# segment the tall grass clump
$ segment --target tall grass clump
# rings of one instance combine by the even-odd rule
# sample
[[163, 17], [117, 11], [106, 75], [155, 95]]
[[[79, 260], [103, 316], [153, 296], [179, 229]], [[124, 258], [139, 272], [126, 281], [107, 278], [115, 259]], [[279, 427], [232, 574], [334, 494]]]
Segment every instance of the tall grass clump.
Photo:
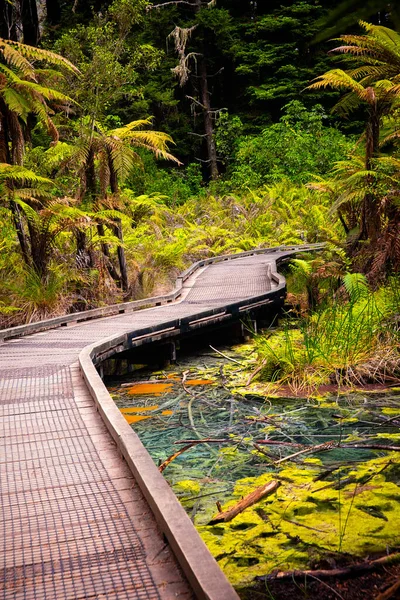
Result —
[[261, 373], [264, 379], [280, 385], [288, 385], [297, 392], [304, 390], [308, 392], [317, 390], [321, 386], [331, 384], [342, 386], [395, 382], [400, 380], [400, 345], [399, 326], [400, 302], [399, 281], [395, 279], [377, 291], [371, 291], [364, 276], [358, 273], [346, 275], [343, 279], [343, 285], [339, 292], [321, 307], [295, 322], [286, 320], [280, 330], [269, 337], [260, 335], [256, 340], [259, 358], [263, 366]]

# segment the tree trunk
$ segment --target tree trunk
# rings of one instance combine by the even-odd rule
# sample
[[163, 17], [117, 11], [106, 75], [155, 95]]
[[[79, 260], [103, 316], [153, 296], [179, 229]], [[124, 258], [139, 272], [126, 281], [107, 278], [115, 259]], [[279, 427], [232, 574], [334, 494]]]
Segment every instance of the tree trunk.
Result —
[[[370, 240], [371, 244], [375, 244], [379, 236], [381, 228], [379, 209], [375, 196], [370, 190], [365, 196], [362, 208], [361, 225], [361, 239], [366, 239]], [[379, 138], [380, 128], [377, 101], [370, 105], [370, 114], [366, 132], [366, 143], [365, 166], [366, 170], [372, 170], [372, 163], [373, 159], [378, 156], [379, 150]], [[370, 186], [373, 181], [371, 177], [367, 177], [367, 182]]]
[[20, 16], [22, 25], [23, 37], [23, 43], [33, 46], [37, 46], [40, 38], [38, 14], [37, 9], [36, 0], [20, 0]]
[[13, 218], [15, 228], [21, 251], [24, 261], [27, 266], [31, 266], [30, 254], [28, 241], [26, 235], [24, 228], [21, 214], [19, 206], [12, 200], [10, 200], [10, 208]]
[[[82, 185], [80, 192], [80, 199], [82, 202], [86, 195], [91, 205], [95, 198], [96, 190], [96, 183], [94, 161], [94, 155], [93, 148], [89, 147], [88, 156], [85, 167], [84, 185]], [[76, 263], [80, 269], [86, 269], [93, 266], [92, 256], [90, 254], [87, 249], [86, 233], [84, 229], [77, 228], [75, 232], [76, 242]]]
[[211, 179], [213, 180], [217, 179], [219, 175], [217, 161], [217, 155], [214, 134], [214, 127], [211, 112], [210, 95], [208, 87], [207, 70], [206, 64], [204, 56], [202, 56], [199, 61], [200, 86], [201, 102], [203, 106], [204, 122], [204, 126], [206, 138], [208, 162], [209, 166]]
[[33, 268], [43, 282], [48, 274], [50, 241], [46, 237], [46, 233], [37, 229], [36, 225], [28, 220], [27, 223], [29, 233], [31, 253], [31, 260]]
[[[19, 206], [10, 197], [10, 207], [18, 240], [23, 258], [27, 266], [30, 266], [31, 262], [30, 257], [30, 250]], [[6, 109], [0, 105], [0, 163], [12, 164], [12, 160], [10, 152], [9, 138], [6, 114]]]
[[121, 243], [117, 249], [120, 271], [122, 288], [125, 292], [128, 291], [129, 285], [127, 264], [126, 259], [125, 250], [123, 246], [124, 241], [123, 236], [121, 220], [119, 219], [115, 219], [114, 232], [117, 237]]
[[[111, 260], [109, 246], [106, 242], [101, 242], [102, 251], [105, 257], [106, 261], [106, 267], [111, 277], [121, 286], [121, 279]], [[98, 222], [97, 228], [99, 236], [104, 237], [105, 233], [103, 224]]]
[[76, 263], [79, 268], [83, 269], [87, 269], [93, 267], [93, 263], [91, 253], [87, 251], [86, 234], [85, 230], [81, 229], [76, 229], [75, 233], [76, 239], [76, 246], [77, 250], [76, 257]]
[[0, 38], [8, 39], [16, 41], [17, 39], [16, 23], [14, 10], [13, 5], [9, 0], [0, 0]]
[[[116, 236], [121, 242], [117, 249], [118, 258], [121, 277], [121, 282], [123, 291], [127, 292], [129, 287], [128, 271], [124, 246], [123, 245], [124, 241], [123, 237], [122, 224], [120, 219], [117, 218], [113, 220], [115, 224], [113, 228]], [[112, 194], [118, 194], [119, 191], [117, 174], [115, 171], [110, 151], [108, 149], [108, 158], [110, 173], [110, 186]]]

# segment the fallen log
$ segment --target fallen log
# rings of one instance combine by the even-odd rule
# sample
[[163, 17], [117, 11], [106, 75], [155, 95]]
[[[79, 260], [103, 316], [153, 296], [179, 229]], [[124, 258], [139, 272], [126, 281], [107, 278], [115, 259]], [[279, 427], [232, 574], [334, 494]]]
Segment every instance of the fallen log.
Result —
[[333, 569], [309, 570], [278, 571], [268, 575], [255, 577], [257, 580], [265, 582], [275, 580], [283, 580], [297, 578], [305, 578], [307, 575], [319, 579], [334, 577], [349, 577], [353, 576], [377, 569], [381, 566], [386, 566], [392, 564], [396, 564], [400, 562], [400, 553], [394, 553], [377, 559], [351, 565], [346, 567]]
[[237, 504], [223, 512], [218, 512], [207, 525], [213, 525], [222, 522], [229, 522], [246, 509], [251, 506], [260, 501], [260, 500], [276, 491], [280, 484], [277, 480], [273, 480], [257, 488], [252, 492], [240, 500]]

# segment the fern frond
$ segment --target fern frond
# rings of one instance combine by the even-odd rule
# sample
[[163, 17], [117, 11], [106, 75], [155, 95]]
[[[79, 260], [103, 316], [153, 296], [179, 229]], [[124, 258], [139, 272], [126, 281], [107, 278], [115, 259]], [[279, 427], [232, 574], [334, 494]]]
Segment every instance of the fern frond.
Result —
[[27, 220], [34, 224], [36, 224], [40, 222], [40, 217], [36, 210], [23, 200], [15, 196], [13, 200], [22, 210]]
[[6, 87], [2, 92], [3, 99], [9, 110], [17, 114], [26, 124], [28, 115], [31, 110], [31, 106], [25, 97], [16, 90], [10, 87]]
[[115, 136], [120, 138], [124, 138], [127, 134], [138, 129], [142, 127], [148, 126], [152, 124], [153, 118], [149, 117], [147, 118], [133, 121], [122, 127], [111, 130], [111, 131], [107, 133], [111, 136]]
[[336, 89], [343, 90], [348, 89], [358, 94], [363, 95], [365, 91], [363, 87], [344, 71], [340, 69], [334, 69], [314, 79], [315, 83], [310, 84], [306, 89], [319, 89], [329, 87]]
[[80, 75], [79, 69], [73, 65], [70, 61], [58, 54], [44, 49], [31, 46], [17, 42], [0, 38], [0, 52], [4, 55], [5, 52], [9, 51], [10, 47], [22, 55], [26, 59], [35, 61], [39, 60], [54, 65], [64, 67], [78, 75]]
[[303, 276], [308, 277], [312, 272], [312, 266], [311, 262], [301, 259], [292, 259], [290, 263], [290, 269], [295, 276], [300, 274]]
[[355, 303], [362, 299], [367, 297], [369, 293], [368, 284], [367, 280], [364, 274], [358, 273], [347, 273], [343, 278], [343, 283], [346, 290], [349, 296], [351, 303]]
[[11, 182], [15, 184], [27, 185], [35, 185], [42, 184], [53, 185], [53, 182], [47, 178], [40, 176], [36, 174], [30, 170], [20, 166], [10, 165], [6, 163], [0, 163], [0, 180], [6, 179]]
[[74, 100], [68, 96], [54, 89], [46, 87], [36, 83], [29, 81], [21, 80], [16, 87], [24, 89], [28, 89], [32, 90], [45, 99], [50, 101], [54, 100], [65, 103], [70, 103], [75, 104]]
[[19, 52], [10, 43], [2, 45], [2, 44], [0, 39], [0, 51], [3, 55], [4, 59], [6, 63], [16, 68], [23, 76], [28, 78], [32, 80], [32, 81], [36, 81], [35, 71], [30, 62]]

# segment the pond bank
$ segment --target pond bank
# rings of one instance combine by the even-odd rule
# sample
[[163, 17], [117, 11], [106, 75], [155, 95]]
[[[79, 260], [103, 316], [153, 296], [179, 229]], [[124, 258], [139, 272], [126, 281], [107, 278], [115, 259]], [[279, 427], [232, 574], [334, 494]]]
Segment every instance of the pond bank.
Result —
[[[400, 546], [400, 476], [399, 453], [384, 446], [399, 447], [400, 396], [395, 392], [387, 394], [350, 393], [346, 396], [332, 396], [320, 399], [268, 398], [261, 394], [258, 383], [248, 389], [244, 386], [253, 358], [254, 346], [250, 343], [232, 348], [203, 349], [190, 356], [180, 357], [178, 363], [163, 370], [149, 372], [141, 365], [124, 380], [109, 382], [109, 389], [122, 413], [135, 430], [171, 485], [222, 569], [244, 598], [250, 598], [248, 590], [265, 594], [265, 583], [257, 591], [252, 587], [255, 577], [265, 575], [276, 569], [311, 568], [324, 562], [330, 565], [394, 550]], [[280, 485], [276, 492], [250, 507], [227, 523], [209, 524], [220, 508], [225, 510], [258, 487], [276, 479]]]

